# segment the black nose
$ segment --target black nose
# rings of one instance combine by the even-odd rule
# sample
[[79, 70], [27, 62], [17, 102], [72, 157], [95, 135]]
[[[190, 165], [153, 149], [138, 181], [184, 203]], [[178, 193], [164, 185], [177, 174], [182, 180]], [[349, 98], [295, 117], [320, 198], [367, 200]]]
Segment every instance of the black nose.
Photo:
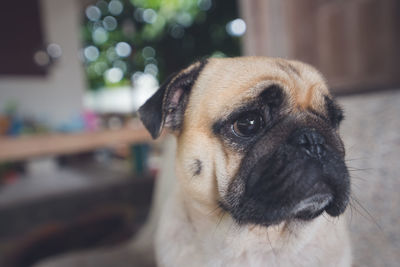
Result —
[[306, 153], [310, 156], [320, 158], [325, 155], [325, 146], [326, 142], [324, 137], [319, 133], [316, 130], [308, 128], [302, 128], [304, 129], [297, 130], [292, 136], [292, 143], [299, 146], [303, 148]]

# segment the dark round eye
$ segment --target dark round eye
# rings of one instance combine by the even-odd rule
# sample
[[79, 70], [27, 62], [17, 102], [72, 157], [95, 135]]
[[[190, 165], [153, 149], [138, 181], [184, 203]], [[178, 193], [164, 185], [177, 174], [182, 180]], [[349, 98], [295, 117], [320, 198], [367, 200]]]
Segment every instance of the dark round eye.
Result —
[[238, 136], [243, 137], [250, 137], [258, 133], [260, 129], [264, 126], [264, 122], [262, 116], [259, 114], [255, 112], [249, 112], [242, 115], [233, 123], [232, 128], [233, 132]]

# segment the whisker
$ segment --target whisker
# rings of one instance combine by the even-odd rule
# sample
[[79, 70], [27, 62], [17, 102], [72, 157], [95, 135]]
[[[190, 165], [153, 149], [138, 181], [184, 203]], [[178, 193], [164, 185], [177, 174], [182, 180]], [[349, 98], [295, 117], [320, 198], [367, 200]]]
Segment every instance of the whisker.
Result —
[[356, 176], [352, 174], [351, 177], [351, 179], [355, 179], [363, 181], [367, 181], [367, 179], [363, 177], [357, 176]]
[[347, 169], [350, 171], [363, 171], [367, 172], [375, 169], [372, 168], [359, 168], [348, 166], [347, 165]]
[[[383, 231], [382, 227], [380, 225], [374, 217], [360, 202], [355, 196], [351, 195], [350, 194], [351, 201], [350, 205], [353, 206], [354, 210], [358, 212], [362, 217], [368, 220], [374, 224], [380, 231]], [[357, 209], [356, 205], [353, 205], [353, 203], [358, 205], [357, 206], [361, 209], [361, 211]]]
[[365, 160], [368, 158], [348, 158], [350, 159], [345, 159], [346, 162], [355, 161], [361, 160]]
[[273, 254], [274, 254], [275, 258], [277, 255], [275, 249], [272, 245], [272, 243], [270, 239], [268, 230], [267, 228], [266, 233], [267, 239], [268, 241]]

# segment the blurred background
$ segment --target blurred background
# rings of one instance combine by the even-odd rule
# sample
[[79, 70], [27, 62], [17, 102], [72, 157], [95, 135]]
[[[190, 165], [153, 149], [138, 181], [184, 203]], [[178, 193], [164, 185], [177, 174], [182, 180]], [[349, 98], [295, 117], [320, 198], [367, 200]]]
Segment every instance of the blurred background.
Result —
[[347, 148], [347, 160], [352, 176], [353, 192], [352, 203], [347, 213], [354, 250], [354, 266], [397, 266], [400, 261], [400, 165], [400, 68], [400, 2], [396, 0], [247, 0], [229, 1], [207, 0], [3, 0], [0, 5], [0, 152], [0, 266], [101, 266], [152, 266], [151, 238], [152, 228], [142, 228], [144, 222], [154, 223], [157, 218], [157, 207], [150, 212], [154, 191], [160, 190], [154, 182], [171, 184], [173, 175], [174, 140], [166, 136], [153, 142], [137, 118], [136, 110], [158, 87], [168, 75], [203, 57], [228, 57], [244, 55], [271, 56], [302, 60], [317, 67], [327, 79], [332, 91], [344, 107], [346, 118], [340, 130]]

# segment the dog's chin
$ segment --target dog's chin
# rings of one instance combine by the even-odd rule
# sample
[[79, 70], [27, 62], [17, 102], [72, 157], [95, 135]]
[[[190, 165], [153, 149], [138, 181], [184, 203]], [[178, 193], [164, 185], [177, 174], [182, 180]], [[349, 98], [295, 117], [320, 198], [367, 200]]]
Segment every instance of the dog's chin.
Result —
[[305, 220], [310, 220], [318, 216], [323, 213], [328, 206], [332, 203], [333, 197], [331, 194], [323, 193], [319, 194], [317, 194], [300, 201], [293, 209], [291, 212], [294, 218]]
[[284, 221], [303, 220], [311, 220], [326, 212], [331, 216], [338, 216], [344, 212], [347, 206], [350, 187], [347, 169], [342, 159], [334, 153], [329, 152], [322, 158], [313, 158], [306, 155], [300, 150], [296, 150], [289, 146], [283, 146], [271, 157], [261, 158], [255, 165], [253, 169], [248, 173], [246, 178], [238, 178], [245, 181], [245, 189], [238, 199], [233, 200], [233, 193], [222, 205], [225, 210], [229, 212], [236, 222], [240, 224], [255, 224], [267, 226], [278, 224]]

